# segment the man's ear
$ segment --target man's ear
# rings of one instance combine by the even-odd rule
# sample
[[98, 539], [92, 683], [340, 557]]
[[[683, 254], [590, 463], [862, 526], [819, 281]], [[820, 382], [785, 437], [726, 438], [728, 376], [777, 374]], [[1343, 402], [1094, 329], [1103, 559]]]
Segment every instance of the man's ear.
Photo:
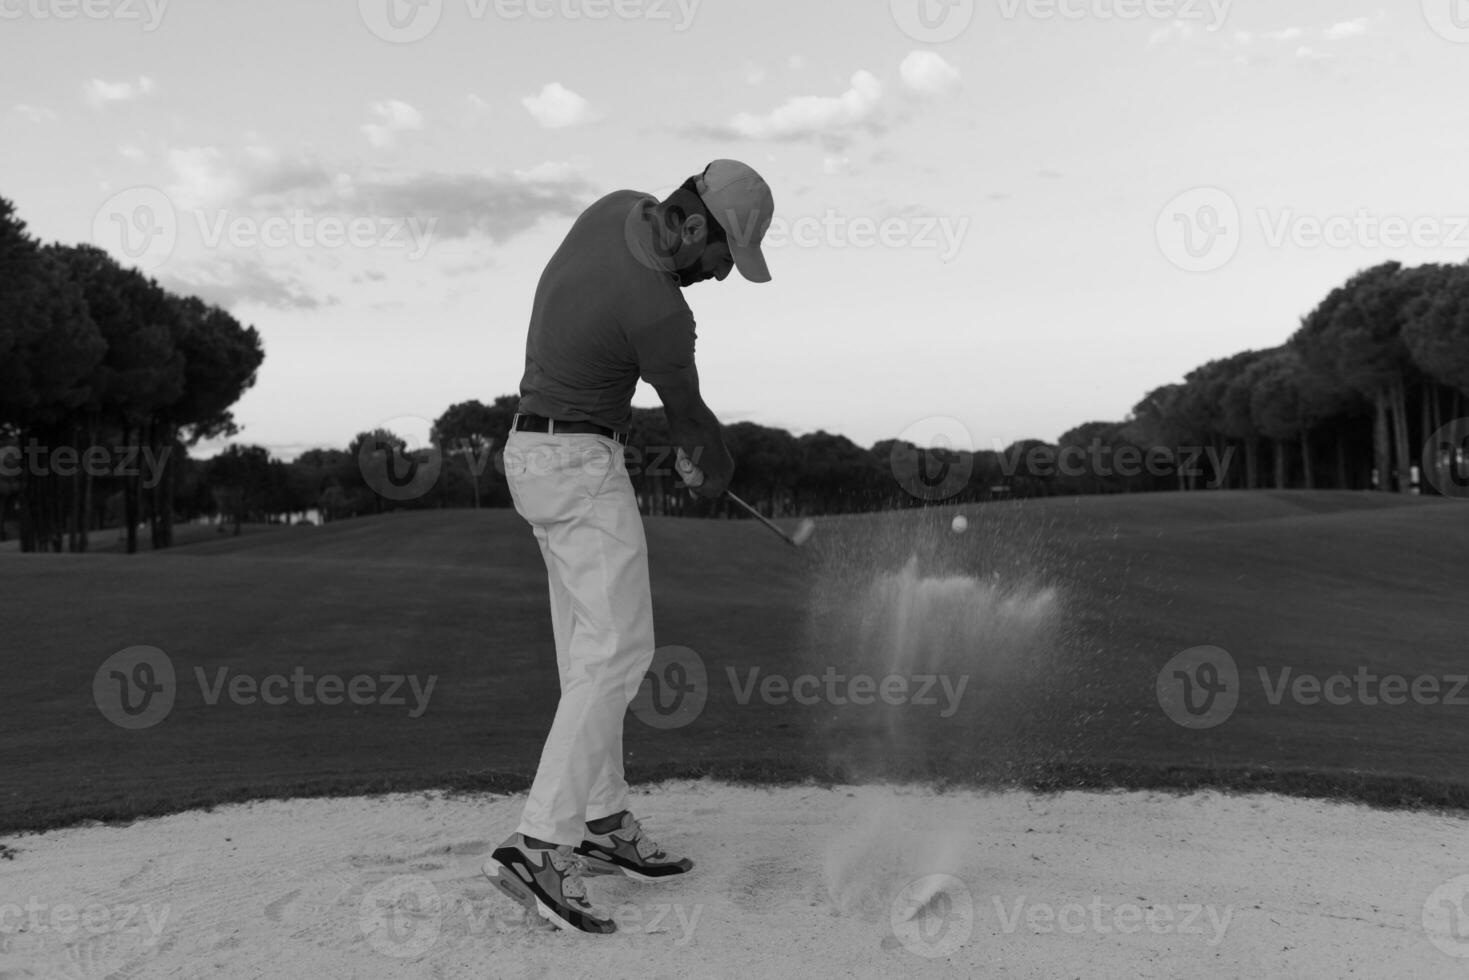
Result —
[[703, 245], [707, 237], [707, 223], [705, 217], [701, 214], [692, 214], [685, 219], [682, 230], [683, 241], [686, 245], [691, 244]]

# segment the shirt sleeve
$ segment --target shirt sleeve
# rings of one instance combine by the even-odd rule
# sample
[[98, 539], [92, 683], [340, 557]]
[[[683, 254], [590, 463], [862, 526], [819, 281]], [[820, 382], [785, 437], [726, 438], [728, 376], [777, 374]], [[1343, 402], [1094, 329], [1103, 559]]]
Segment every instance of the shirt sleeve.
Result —
[[640, 319], [634, 323], [626, 324], [624, 328], [638, 362], [639, 375], [645, 382], [655, 385], [672, 382], [684, 376], [694, 366], [696, 331], [693, 313], [686, 308], [670, 312], [657, 319]]

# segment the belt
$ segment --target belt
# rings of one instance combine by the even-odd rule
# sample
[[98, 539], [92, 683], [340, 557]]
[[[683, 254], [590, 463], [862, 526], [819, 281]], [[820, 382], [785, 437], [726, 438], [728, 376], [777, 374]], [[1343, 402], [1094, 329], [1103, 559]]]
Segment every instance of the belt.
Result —
[[590, 422], [577, 420], [558, 420], [538, 415], [517, 413], [513, 418], [512, 429], [516, 431], [539, 432], [551, 434], [596, 434], [612, 439], [622, 445], [626, 446], [628, 434]]

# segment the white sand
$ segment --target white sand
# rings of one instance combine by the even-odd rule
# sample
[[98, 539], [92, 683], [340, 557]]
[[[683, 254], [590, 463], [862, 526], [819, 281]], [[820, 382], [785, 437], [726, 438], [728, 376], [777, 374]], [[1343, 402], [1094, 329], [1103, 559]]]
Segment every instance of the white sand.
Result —
[[623, 928], [615, 937], [586, 937], [532, 923], [479, 875], [480, 863], [517, 820], [520, 797], [401, 795], [386, 798], [265, 802], [112, 827], [89, 827], [11, 839], [15, 860], [0, 860], [0, 977], [339, 978], [415, 977], [786, 978], [933, 976], [1094, 977], [1469, 977], [1469, 933], [1455, 940], [1452, 902], [1466, 900], [1453, 879], [1469, 872], [1469, 822], [1459, 817], [1400, 813], [1274, 797], [1140, 794], [943, 794], [876, 787], [755, 789], [682, 782], [637, 791], [633, 804], [657, 837], [699, 862], [689, 879], [660, 886], [593, 878], [592, 897], [615, 913]]

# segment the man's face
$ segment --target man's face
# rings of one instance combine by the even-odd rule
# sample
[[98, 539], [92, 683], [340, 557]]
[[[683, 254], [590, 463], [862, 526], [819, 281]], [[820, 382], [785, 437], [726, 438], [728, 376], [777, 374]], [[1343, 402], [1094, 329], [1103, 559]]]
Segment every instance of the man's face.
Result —
[[680, 286], [684, 288], [711, 278], [722, 282], [734, 267], [733, 257], [727, 242], [719, 241], [702, 249], [696, 262], [687, 267], [678, 270]]

